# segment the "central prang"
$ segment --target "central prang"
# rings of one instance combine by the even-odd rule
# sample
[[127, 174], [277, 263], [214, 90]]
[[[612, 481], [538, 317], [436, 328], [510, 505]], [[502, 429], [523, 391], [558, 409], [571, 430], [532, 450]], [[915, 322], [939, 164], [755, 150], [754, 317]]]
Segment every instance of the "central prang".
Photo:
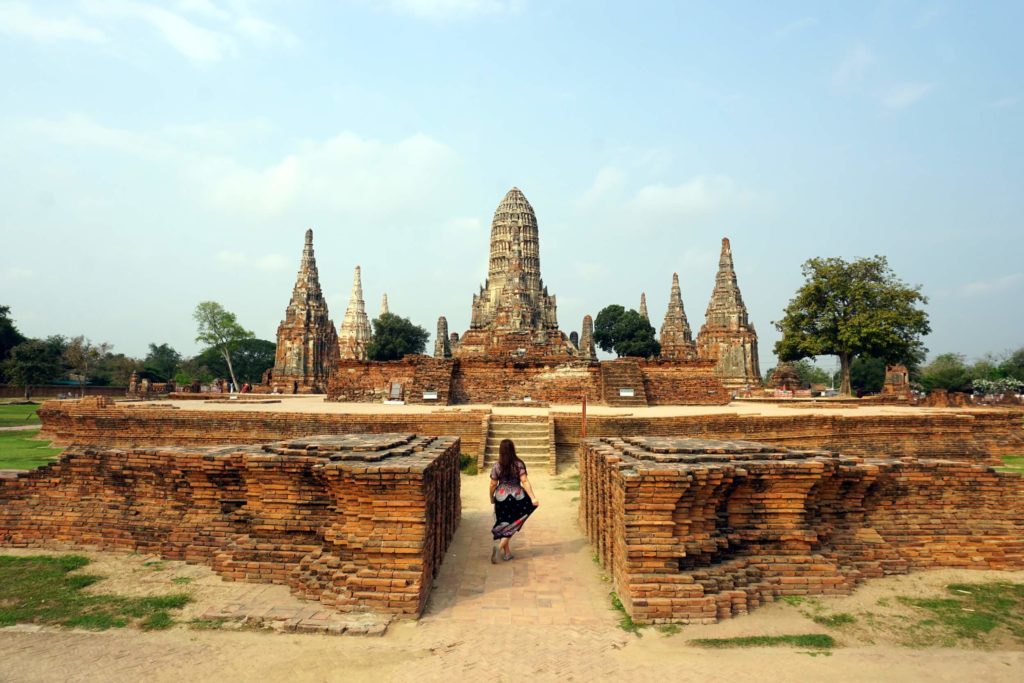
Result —
[[511, 188], [497, 207], [492, 221], [488, 278], [473, 299], [470, 330], [451, 344], [451, 354], [458, 358], [481, 357], [554, 357], [567, 358], [579, 356], [578, 350], [558, 328], [556, 297], [548, 294], [540, 273], [538, 222], [532, 206], [518, 188]]

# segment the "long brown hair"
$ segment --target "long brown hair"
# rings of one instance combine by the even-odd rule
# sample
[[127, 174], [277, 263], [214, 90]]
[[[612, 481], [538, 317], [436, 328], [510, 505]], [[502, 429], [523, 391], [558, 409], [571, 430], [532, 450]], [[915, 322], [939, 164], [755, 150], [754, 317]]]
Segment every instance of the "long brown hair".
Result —
[[514, 481], [518, 472], [517, 463], [521, 462], [517, 455], [513, 441], [509, 439], [503, 439], [499, 445], [499, 457], [498, 462], [501, 475]]

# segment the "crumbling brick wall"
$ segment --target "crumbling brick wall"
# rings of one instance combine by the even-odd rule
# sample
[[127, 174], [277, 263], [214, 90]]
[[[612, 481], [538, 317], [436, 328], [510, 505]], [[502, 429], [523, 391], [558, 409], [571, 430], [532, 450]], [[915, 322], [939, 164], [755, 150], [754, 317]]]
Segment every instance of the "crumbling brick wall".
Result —
[[207, 564], [227, 579], [288, 585], [295, 594], [347, 611], [370, 611], [418, 617], [424, 606], [433, 581], [461, 516], [458, 439], [388, 434], [318, 437], [286, 441], [260, 448], [243, 446], [139, 448], [123, 450], [98, 447], [71, 447], [57, 462], [0, 483], [0, 546], [31, 547], [62, 543], [124, 551], [155, 553], [167, 558]]
[[723, 385], [720, 377], [715, 375], [715, 362], [702, 360], [676, 361], [649, 360], [640, 362], [640, 370], [642, 374], [647, 401], [649, 405], [725, 405], [731, 400], [731, 394]]
[[281, 439], [324, 434], [350, 434], [413, 433], [432, 436], [455, 436], [460, 437], [462, 452], [473, 457], [482, 454], [487, 432], [482, 426], [482, 418], [486, 411], [472, 410], [456, 410], [425, 413], [354, 414], [302, 413], [259, 411], [203, 411], [133, 404], [114, 404], [110, 400], [97, 397], [79, 401], [46, 401], [39, 410], [42, 426], [41, 435], [62, 444], [77, 443], [123, 447], [176, 445], [255, 444]]
[[1024, 567], [1024, 477], [965, 462], [848, 457], [817, 450], [797, 451], [747, 442], [632, 437], [588, 439], [582, 452], [580, 521], [604, 566], [610, 571], [621, 602], [638, 623], [709, 623], [746, 612], [779, 596], [847, 593], [864, 578], [934, 567], [1017, 569]]
[[[658, 436], [686, 436], [721, 439], [748, 439], [788, 446], [829, 448], [851, 455], [869, 455], [937, 457], [997, 463], [998, 456], [1024, 452], [1024, 412], [1007, 410], [972, 410], [955, 413], [929, 413], [881, 415], [852, 415], [814, 414], [787, 416], [740, 415], [735, 413], [689, 416], [649, 417], [588, 415], [587, 435], [593, 437]], [[580, 442], [581, 418], [579, 414], [553, 413], [559, 463], [575, 461]]]

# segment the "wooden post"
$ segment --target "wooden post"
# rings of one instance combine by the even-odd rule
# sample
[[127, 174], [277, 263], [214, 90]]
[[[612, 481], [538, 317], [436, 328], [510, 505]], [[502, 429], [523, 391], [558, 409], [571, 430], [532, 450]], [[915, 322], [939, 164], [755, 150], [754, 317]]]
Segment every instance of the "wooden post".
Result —
[[581, 440], [587, 438], [587, 397], [585, 393], [582, 398], [582, 415], [581, 436]]

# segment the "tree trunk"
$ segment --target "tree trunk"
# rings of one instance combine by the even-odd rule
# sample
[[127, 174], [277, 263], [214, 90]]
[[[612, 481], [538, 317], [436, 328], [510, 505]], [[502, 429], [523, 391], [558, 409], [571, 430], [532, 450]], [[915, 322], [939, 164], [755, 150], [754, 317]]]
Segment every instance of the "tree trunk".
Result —
[[85, 380], [83, 376], [80, 376], [79, 385], [80, 383], [80, 398], [84, 398], [85, 394]]
[[839, 391], [840, 395], [847, 396], [852, 395], [851, 388], [850, 374], [851, 356], [850, 352], [844, 352], [839, 354], [840, 364], [841, 381]]
[[223, 352], [229, 371], [234, 392], [237, 392], [239, 388], [235, 375], [229, 353], [226, 349]]
[[25, 388], [25, 392], [24, 397], [26, 402], [30, 401], [31, 398], [30, 393], [30, 385], [26, 382]]

